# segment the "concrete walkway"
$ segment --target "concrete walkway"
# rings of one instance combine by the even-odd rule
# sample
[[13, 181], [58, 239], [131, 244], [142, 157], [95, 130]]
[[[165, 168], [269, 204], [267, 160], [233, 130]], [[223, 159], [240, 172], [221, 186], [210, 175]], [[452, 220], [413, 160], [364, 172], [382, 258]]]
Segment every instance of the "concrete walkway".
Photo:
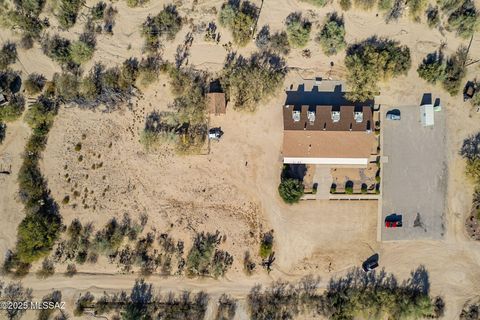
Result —
[[315, 173], [313, 177], [313, 182], [318, 184], [316, 196], [316, 199], [321, 200], [325, 199], [329, 199], [330, 195], [330, 189], [332, 181], [331, 172], [329, 167], [316, 166], [315, 171]]

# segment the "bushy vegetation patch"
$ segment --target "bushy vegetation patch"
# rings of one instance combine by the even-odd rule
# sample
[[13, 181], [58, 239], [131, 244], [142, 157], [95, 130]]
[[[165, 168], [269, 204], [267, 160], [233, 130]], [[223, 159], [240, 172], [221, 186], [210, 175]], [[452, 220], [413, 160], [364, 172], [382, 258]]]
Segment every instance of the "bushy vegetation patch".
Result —
[[187, 68], [177, 68], [170, 64], [163, 67], [169, 75], [172, 91], [175, 96], [174, 100], [168, 107], [173, 110], [161, 113], [153, 112], [147, 116], [145, 127], [142, 136], [141, 141], [147, 149], [154, 147], [159, 143], [166, 142], [174, 142], [177, 152], [183, 154], [198, 153], [205, 142], [207, 133], [206, 114], [206, 73], [200, 72]]
[[[152, 285], [146, 284], [143, 279], [137, 280], [129, 296], [125, 292], [109, 295], [106, 293], [95, 302], [93, 296], [89, 293], [80, 301], [76, 303], [82, 306], [81, 311], [87, 307], [94, 308], [97, 314], [105, 314], [111, 312], [122, 315], [122, 319], [145, 319], [143, 317], [165, 319], [185, 319], [189, 320], [198, 319], [203, 319], [205, 314], [208, 301], [208, 296], [202, 292], [193, 295], [189, 292], [184, 292], [177, 296], [172, 293], [167, 294], [165, 297], [153, 295]], [[82, 313], [77, 310], [77, 315]]]
[[295, 12], [288, 15], [285, 22], [289, 42], [292, 46], [300, 48], [305, 47], [308, 43], [310, 35], [311, 27], [311, 23], [307, 19], [303, 18], [300, 12]]
[[73, 315], [79, 316], [83, 314], [84, 310], [88, 308], [94, 309], [96, 315], [102, 315], [112, 313], [117, 315], [121, 315], [123, 320], [152, 319], [176, 319], [195, 320], [204, 318], [208, 304], [208, 294], [201, 292], [195, 294], [185, 291], [178, 295], [171, 293], [166, 294], [165, 296], [155, 295], [152, 285], [147, 283], [142, 279], [138, 279], [135, 283], [130, 294], [123, 291], [119, 293], [109, 294], [106, 293], [97, 299], [89, 292], [79, 297], [76, 303], [76, 308]]
[[328, 56], [334, 55], [345, 48], [346, 44], [345, 39], [345, 29], [344, 25], [343, 18], [339, 17], [334, 13], [330, 14], [326, 22], [317, 36], [316, 40], [317, 40], [321, 47], [323, 52]]
[[270, 51], [278, 54], [287, 55], [290, 51], [290, 44], [288, 40], [288, 36], [285, 31], [275, 32], [274, 34], [270, 34], [270, 30], [268, 25], [264, 25], [261, 29], [257, 35], [255, 42], [258, 48], [265, 51]]
[[260, 102], [274, 94], [282, 84], [286, 73], [286, 67], [284, 59], [268, 52], [254, 53], [250, 58], [245, 58], [241, 56], [235, 56], [233, 55], [228, 58], [221, 78], [222, 86], [225, 90], [228, 98], [235, 109], [251, 111], [255, 111]]
[[364, 101], [368, 99], [372, 99], [378, 90], [378, 81], [387, 80], [393, 77], [406, 74], [411, 66], [410, 49], [406, 46], [400, 45], [399, 43], [388, 39], [371, 38], [362, 42], [354, 44], [348, 47], [345, 59], [345, 63], [347, 70], [347, 83], [350, 91], [347, 94], [347, 98], [353, 101]]
[[0, 51], [0, 70], [5, 70], [8, 66], [9, 65], [15, 63], [15, 62], [17, 58], [17, 51], [15, 43], [11, 42], [7, 42], [5, 43], [4, 43]]
[[291, 204], [296, 203], [300, 200], [304, 193], [304, 186], [302, 182], [299, 177], [290, 174], [291, 171], [289, 165], [284, 165], [282, 170], [281, 177], [281, 181], [279, 185], [278, 190], [280, 196], [286, 203]]
[[471, 178], [480, 189], [480, 133], [475, 134], [477, 135], [473, 135], [464, 140], [463, 144], [460, 151], [460, 155], [467, 161], [466, 170], [467, 176]]
[[467, 58], [467, 48], [462, 46], [461, 46], [456, 52], [447, 59], [445, 69], [445, 75], [442, 83], [443, 87], [449, 94], [453, 96], [458, 94], [462, 86], [463, 80], [466, 75], [466, 69], [465, 65]]
[[18, 72], [7, 69], [8, 70], [0, 71], [0, 87], [4, 100], [2, 105], [0, 105], [0, 121], [6, 122], [13, 121], [17, 119], [22, 115], [25, 108], [25, 100], [22, 94], [19, 93], [21, 85], [21, 80], [20, 75]]
[[5, 104], [0, 106], [0, 120], [7, 122], [16, 120], [23, 114], [25, 107], [25, 100], [22, 94], [13, 94], [8, 96], [8, 102]]
[[420, 17], [425, 11], [425, 9], [428, 3], [428, 0], [408, 0], [407, 3], [409, 10], [410, 17], [415, 21], [420, 21]]
[[29, 95], [34, 95], [40, 93], [43, 89], [45, 85], [46, 81], [46, 79], [43, 75], [36, 73], [31, 73], [24, 82], [24, 86], [26, 91]]
[[13, 1], [14, 8], [2, 10], [0, 14], [1, 24], [11, 29], [20, 31], [22, 35], [21, 43], [24, 48], [28, 49], [32, 47], [34, 40], [39, 40], [43, 29], [49, 26], [48, 19], [40, 19], [39, 16], [45, 6], [46, 0], [30, 0], [28, 1]]
[[[0, 302], [2, 303], [15, 302], [32, 301], [33, 297], [32, 293], [32, 289], [28, 288], [24, 288], [21, 282], [15, 282], [13, 281], [7, 284], [0, 281]], [[13, 308], [3, 308], [0, 311], [3, 319], [15, 320], [20, 319], [25, 315], [27, 309], [22, 307], [21, 305], [17, 306], [13, 305]]]
[[160, 39], [173, 40], [182, 27], [182, 19], [179, 14], [175, 5], [170, 4], [170, 5], [165, 6], [161, 12], [155, 16], [148, 16], [146, 20], [142, 25], [142, 34], [144, 37], [146, 42], [145, 46], [148, 51], [155, 51], [160, 47]]
[[456, 53], [445, 59], [441, 51], [429, 54], [422, 62], [417, 69], [418, 75], [428, 82], [433, 84], [440, 82], [445, 90], [453, 96], [458, 94], [461, 88], [464, 79], [466, 75], [466, 69], [465, 64], [467, 57], [467, 49], [464, 47], [460, 47]]
[[260, 244], [260, 251], [259, 253], [261, 258], [265, 259], [269, 257], [273, 252], [273, 243], [274, 241], [273, 230], [270, 231], [265, 233], [262, 236]]
[[449, 15], [448, 20], [448, 29], [455, 31], [457, 35], [463, 38], [470, 38], [478, 28], [478, 13], [475, 6], [474, 2], [471, 0], [464, 0], [461, 5], [454, 11]]
[[232, 33], [234, 43], [240, 46], [244, 46], [249, 42], [252, 37], [252, 33], [258, 13], [258, 8], [249, 1], [244, 0], [242, 1], [230, 1], [223, 4], [219, 14], [219, 21], [220, 25], [229, 29]]
[[32, 105], [26, 117], [27, 123], [32, 127], [32, 134], [26, 146], [22, 165], [18, 174], [19, 190], [19, 197], [25, 208], [26, 217], [20, 222], [18, 227], [17, 242], [15, 255], [19, 262], [26, 263], [30, 263], [39, 259], [45, 256], [49, 253], [58, 237], [61, 225], [61, 217], [58, 211], [58, 207], [54, 200], [51, 196], [45, 180], [40, 171], [39, 164], [39, 160], [46, 145], [48, 133], [53, 123], [53, 121], [58, 109], [58, 102], [54, 99], [44, 96], [40, 96], [35, 104]]
[[427, 23], [430, 28], [434, 28], [439, 26], [440, 22], [440, 14], [438, 6], [428, 6], [430, 7], [426, 10], [427, 22]]
[[235, 316], [237, 304], [237, 300], [236, 300], [229, 296], [225, 294], [222, 294], [218, 300], [217, 311], [214, 319], [217, 320], [233, 320]]
[[62, 28], [67, 29], [71, 28], [76, 22], [79, 11], [81, 7], [85, 4], [85, 0], [57, 0], [57, 18], [59, 23]]
[[326, 291], [322, 294], [318, 293], [319, 279], [310, 276], [303, 278], [297, 285], [282, 281], [277, 281], [264, 290], [258, 285], [253, 288], [247, 298], [248, 305], [251, 318], [260, 320], [273, 319], [292, 319], [301, 314], [314, 316], [319, 315], [332, 320], [366, 318], [364, 319], [379, 318], [412, 319], [419, 318], [439, 318], [443, 313], [443, 301], [439, 298], [431, 299], [428, 294], [429, 290], [428, 274], [423, 267], [418, 267], [411, 275], [409, 279], [400, 284], [393, 275], [385, 273], [384, 271], [367, 273], [360, 269], [355, 269], [342, 278], [331, 279]]
[[221, 234], [217, 231], [216, 233], [205, 233], [203, 232], [199, 233], [195, 236], [194, 243], [187, 256], [186, 265], [187, 276], [200, 276], [211, 275], [215, 277], [223, 276], [233, 263], [233, 257], [228, 252], [220, 250], [216, 247], [221, 243]]
[[445, 74], [445, 63], [443, 55], [441, 51], [429, 54], [422, 62], [417, 69], [417, 72], [420, 77], [430, 83], [434, 84], [439, 81], [443, 81]]

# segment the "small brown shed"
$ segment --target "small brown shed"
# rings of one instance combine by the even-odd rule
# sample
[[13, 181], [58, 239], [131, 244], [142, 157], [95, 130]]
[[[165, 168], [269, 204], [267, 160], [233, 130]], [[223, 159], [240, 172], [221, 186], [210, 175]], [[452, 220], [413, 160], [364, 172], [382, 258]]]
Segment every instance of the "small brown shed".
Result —
[[227, 113], [226, 112], [226, 102], [225, 93], [219, 92], [211, 92], [207, 94], [207, 103], [208, 111], [211, 115], [212, 114], [218, 115]]

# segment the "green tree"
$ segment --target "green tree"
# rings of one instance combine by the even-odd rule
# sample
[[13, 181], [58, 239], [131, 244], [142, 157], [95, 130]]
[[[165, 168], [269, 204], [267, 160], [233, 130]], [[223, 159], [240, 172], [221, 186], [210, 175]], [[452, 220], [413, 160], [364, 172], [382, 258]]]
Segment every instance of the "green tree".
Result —
[[443, 81], [445, 74], [445, 64], [443, 60], [443, 56], [441, 52], [429, 54], [422, 62], [417, 69], [417, 72], [420, 77], [430, 83], [434, 84], [438, 81]]
[[4, 104], [5, 105], [0, 106], [0, 120], [2, 120], [6, 122], [11, 121], [13, 121], [17, 119], [22, 115], [25, 108], [25, 100], [22, 94], [13, 94], [9, 99], [8, 103]]
[[467, 57], [467, 48], [462, 46], [457, 51], [457, 52], [448, 58], [446, 63], [445, 70], [445, 76], [442, 83], [444, 88], [449, 94], [453, 96], [459, 93], [462, 83], [462, 82], [466, 75], [466, 69], [465, 64]]
[[252, 33], [258, 13], [258, 8], [248, 1], [240, 1], [237, 3], [224, 3], [219, 13], [219, 24], [231, 30], [234, 42], [234, 43], [240, 46], [246, 46], [252, 37]]
[[461, 6], [450, 15], [448, 19], [448, 28], [456, 31], [457, 35], [463, 38], [470, 38], [478, 28], [478, 14], [473, 1], [471, 0], [464, 0]]
[[43, 75], [36, 73], [30, 73], [24, 83], [25, 88], [28, 94], [32, 95], [40, 93], [43, 89], [45, 85], [46, 79]]
[[2, 70], [6, 69], [9, 65], [15, 63], [15, 62], [17, 58], [17, 52], [15, 43], [11, 42], [6, 42], [2, 47], [0, 51], [0, 69]]
[[88, 44], [82, 41], [76, 41], [71, 44], [70, 49], [70, 57], [72, 61], [78, 64], [81, 64], [91, 59], [93, 55], [94, 51], [94, 48], [93, 48]]
[[286, 73], [284, 60], [278, 56], [265, 52], [253, 54], [250, 58], [236, 57], [229, 60], [225, 67], [221, 78], [222, 86], [225, 90], [234, 108], [251, 111], [255, 111], [260, 101], [274, 94], [283, 82]]
[[170, 4], [165, 6], [159, 14], [155, 16], [148, 16], [146, 20], [142, 26], [142, 34], [146, 40], [146, 45], [147, 49], [151, 51], [155, 51], [159, 46], [159, 39], [163, 38], [170, 41], [174, 39], [176, 35], [180, 30], [182, 26], [182, 19], [178, 13], [177, 9], [175, 5]]
[[379, 80], [388, 80], [393, 77], [407, 73], [411, 66], [410, 49], [406, 46], [400, 46], [397, 42], [386, 39], [371, 38], [359, 43], [353, 44], [348, 48], [345, 63], [348, 72], [347, 81], [350, 90], [347, 94], [347, 98], [353, 101], [364, 101], [368, 99], [372, 99], [379, 90], [377, 84]]
[[71, 28], [76, 22], [79, 10], [85, 4], [85, 0], [58, 0], [57, 7], [58, 11], [57, 18], [61, 27], [65, 29]]
[[407, 4], [409, 8], [409, 12], [410, 16], [413, 20], [418, 21], [420, 20], [420, 15], [423, 14], [428, 3], [428, 0], [407, 0]]
[[335, 55], [346, 46], [345, 37], [345, 30], [344, 25], [342, 19], [336, 16], [336, 14], [331, 14], [328, 20], [324, 25], [317, 37], [317, 41], [318, 41], [321, 47], [323, 52], [328, 56]]
[[304, 47], [308, 44], [311, 28], [311, 23], [307, 20], [302, 18], [301, 13], [297, 12], [293, 12], [287, 17], [285, 22], [287, 29], [288, 38], [291, 45], [299, 48]]
[[285, 202], [290, 204], [297, 203], [303, 195], [304, 187], [301, 181], [297, 179], [290, 178], [282, 179], [282, 180], [278, 188], [279, 193], [281, 197]]

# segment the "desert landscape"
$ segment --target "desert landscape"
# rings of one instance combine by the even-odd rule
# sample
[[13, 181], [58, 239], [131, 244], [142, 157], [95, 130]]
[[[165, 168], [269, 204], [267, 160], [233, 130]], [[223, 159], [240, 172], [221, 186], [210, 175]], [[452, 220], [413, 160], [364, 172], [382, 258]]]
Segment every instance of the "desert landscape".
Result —
[[[75, 22], [67, 27], [59, 21], [62, 1], [47, 0], [38, 17], [50, 21], [29, 49], [21, 46], [24, 36], [20, 27], [4, 26], [0, 32], [2, 43], [9, 41], [17, 44], [15, 61], [7, 67], [20, 73], [26, 102], [21, 115], [6, 124], [5, 138], [0, 144], [0, 169], [9, 173], [0, 175], [0, 254], [7, 261], [18, 245], [17, 231], [21, 222], [32, 210], [19, 192], [19, 175], [28, 156], [29, 137], [38, 131], [29, 113], [40, 96], [60, 92], [58, 74], [67, 73], [87, 77], [98, 62], [108, 69], [120, 66], [130, 57], [142, 58], [157, 57], [160, 65], [153, 80], [141, 82], [139, 75], [130, 94], [119, 100], [84, 103], [81, 98], [67, 99], [68, 82], [58, 101], [58, 108], [50, 125], [44, 149], [39, 151], [38, 167], [48, 187], [42, 199], [55, 201], [61, 218], [61, 227], [49, 250], [24, 264], [13, 259], [13, 272], [2, 271], [2, 285], [18, 281], [26, 288], [31, 288], [34, 301], [39, 301], [54, 290], [59, 290], [69, 316], [80, 319], [95, 319], [93, 307], [78, 313], [78, 299], [89, 291], [97, 298], [106, 293], [129, 292], [137, 279], [144, 278], [160, 294], [203, 291], [209, 296], [204, 319], [276, 319], [255, 317], [248, 302], [252, 287], [259, 284], [266, 288], [279, 280], [295, 283], [310, 275], [315, 276], [318, 292], [324, 292], [331, 284], [329, 280], [345, 276], [371, 255], [378, 254], [380, 267], [403, 282], [421, 265], [427, 270], [428, 294], [444, 300], [443, 319], [459, 319], [465, 304], [478, 298], [480, 282], [480, 244], [468, 236], [464, 221], [471, 215], [475, 183], [465, 175], [466, 162], [459, 152], [465, 139], [480, 132], [480, 114], [459, 94], [451, 96], [440, 84], [429, 83], [418, 76], [417, 68], [427, 55], [440, 49], [445, 56], [453, 55], [461, 45], [469, 48], [465, 74], [460, 80], [462, 90], [466, 80], [475, 81], [479, 70], [480, 40], [475, 34], [465, 38], [446, 28], [448, 17], [442, 17], [439, 27], [428, 27], [425, 9], [437, 3], [426, 1], [418, 20], [409, 14], [408, 1], [392, 1], [406, 6], [400, 18], [386, 22], [386, 13], [376, 6], [364, 11], [356, 1], [348, 11], [335, 0], [319, 6], [313, 1], [287, 0], [278, 1], [264, 0], [252, 1], [258, 11], [254, 32], [244, 45], [239, 45], [228, 27], [217, 22], [224, 1], [199, 0], [106, 2], [104, 10], [114, 8], [115, 14], [102, 13], [92, 56], [73, 71], [67, 71], [69, 62], [59, 62], [45, 54], [44, 38], [58, 35], [73, 42], [84, 34], [97, 1], [82, 2]], [[446, 194], [442, 238], [433, 240], [380, 241], [382, 200], [346, 201], [318, 200], [286, 204], [279, 195], [278, 187], [281, 181], [283, 129], [282, 111], [288, 87], [320, 77], [325, 81], [342, 81], [349, 88], [349, 69], [345, 66], [346, 50], [327, 56], [315, 39], [329, 14], [334, 12], [343, 18], [346, 47], [374, 36], [393, 40], [410, 49], [411, 68], [405, 73], [379, 83], [374, 103], [384, 110], [398, 106], [419, 106], [423, 94], [430, 93], [440, 100], [445, 119], [445, 159], [437, 159], [446, 162]], [[299, 12], [311, 25], [307, 45], [290, 48], [282, 57], [285, 61], [278, 87], [255, 103], [255, 111], [235, 107], [233, 92], [224, 115], [205, 115], [208, 128], [220, 127], [224, 133], [220, 140], [202, 140], [201, 148], [190, 153], [167, 141], [146, 146], [145, 141], [146, 124], [153, 114], [182, 113], [174, 107], [178, 97], [189, 96], [188, 80], [181, 83], [188, 91], [178, 94], [172, 70], [188, 70], [196, 75], [206, 73], [208, 81], [222, 78], [228, 56], [234, 53], [247, 58], [259, 50], [256, 40], [263, 25], [268, 25], [271, 33], [283, 30], [291, 12]], [[170, 4], [175, 5], [182, 22], [181, 28], [171, 36], [161, 40], [155, 54], [151, 53], [141, 27], [149, 15], [156, 15]], [[45, 76], [45, 88], [33, 95], [25, 91], [25, 78], [34, 73]], [[224, 293], [236, 301], [233, 316], [218, 317], [218, 302]], [[85, 241], [93, 247], [116, 230], [121, 235], [116, 245], [107, 244], [101, 249], [84, 249]], [[30, 310], [17, 316], [26, 319], [62, 319], [59, 312], [39, 318], [39, 312]], [[315, 309], [296, 313], [294, 319], [329, 318]], [[192, 261], [205, 245], [211, 256], [207, 262]], [[2, 5], [2, 15], [25, 1], [5, 1]], [[215, 40], [208, 38], [208, 24], [216, 22]], [[116, 319], [117, 310], [110, 310], [103, 318]], [[80, 238], [78, 246], [72, 249], [74, 234]], [[361, 319], [376, 318], [371, 314], [358, 314]], [[13, 316], [1, 314], [6, 319], [18, 319]], [[193, 316], [173, 319], [200, 319]]]

